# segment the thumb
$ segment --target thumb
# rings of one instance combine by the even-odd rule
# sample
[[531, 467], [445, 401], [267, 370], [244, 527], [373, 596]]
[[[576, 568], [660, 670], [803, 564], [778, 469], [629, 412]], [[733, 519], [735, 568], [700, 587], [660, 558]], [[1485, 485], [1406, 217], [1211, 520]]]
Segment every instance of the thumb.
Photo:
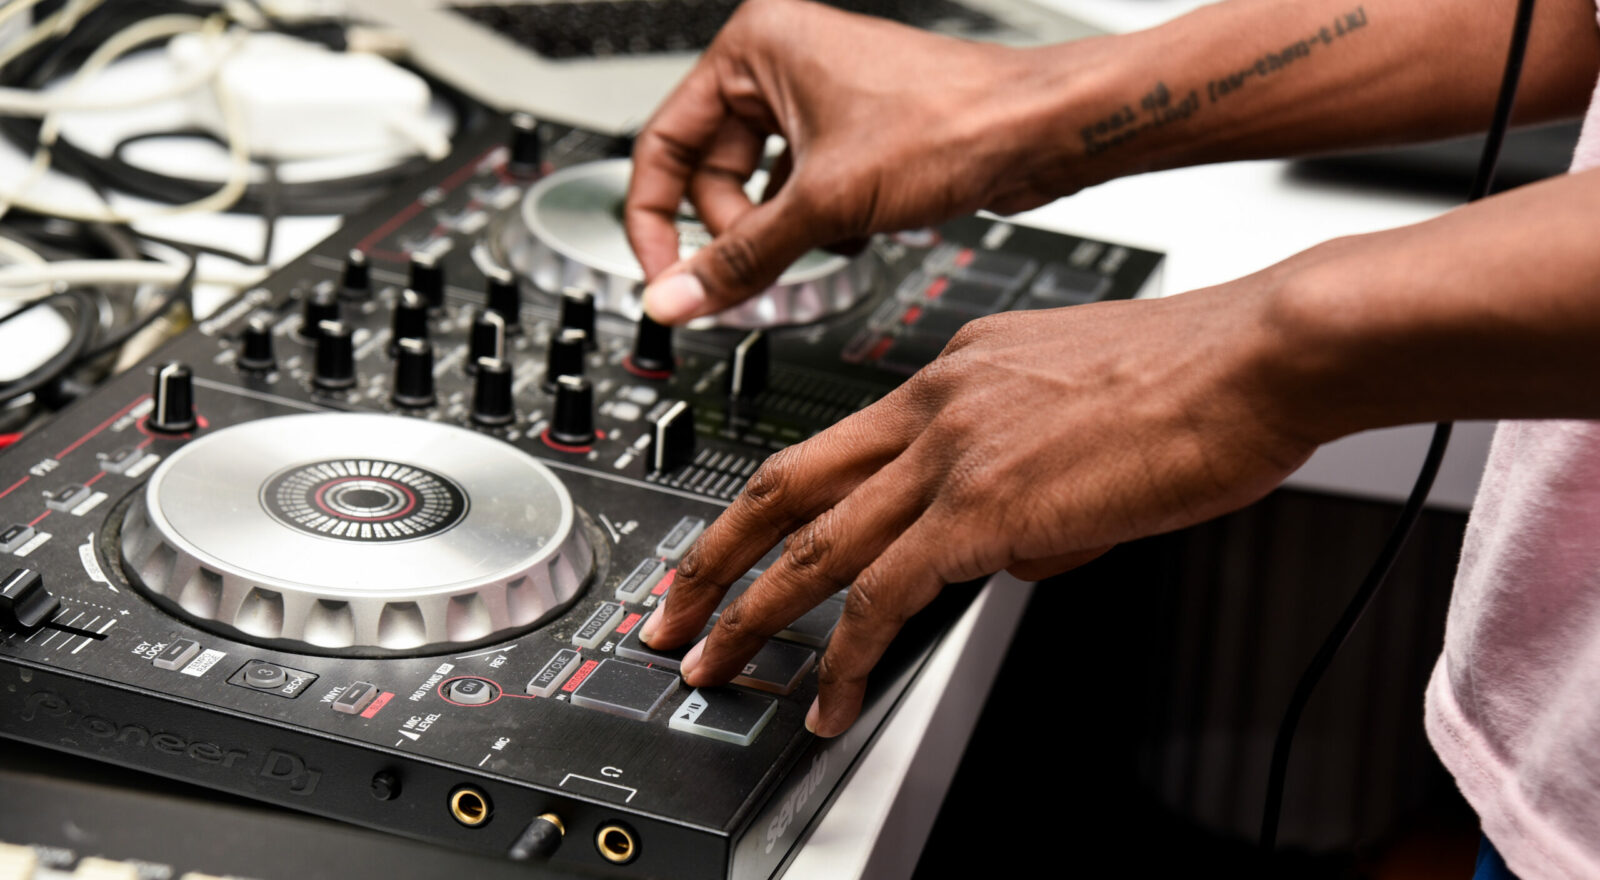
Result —
[[663, 271], [644, 291], [643, 306], [650, 317], [661, 324], [678, 324], [731, 307], [766, 290], [796, 260], [815, 245], [814, 231], [784, 192], [776, 198], [751, 208], [701, 250]]

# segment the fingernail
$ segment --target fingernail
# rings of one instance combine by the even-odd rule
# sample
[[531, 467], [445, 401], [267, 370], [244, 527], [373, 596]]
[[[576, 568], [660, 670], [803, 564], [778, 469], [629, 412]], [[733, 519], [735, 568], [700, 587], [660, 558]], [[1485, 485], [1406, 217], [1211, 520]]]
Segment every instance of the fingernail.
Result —
[[647, 646], [651, 646], [659, 626], [659, 620], [664, 614], [664, 603], [660, 607], [647, 618], [640, 632], [640, 638]]
[[701, 640], [686, 654], [680, 665], [680, 671], [682, 676], [686, 681], [696, 670], [702, 655], [705, 642]]
[[820, 721], [820, 703], [819, 699], [814, 699], [807, 712], [804, 721], [804, 725], [807, 731], [816, 735], [816, 728]]
[[657, 280], [645, 289], [643, 299], [644, 309], [654, 321], [666, 324], [677, 324], [699, 314], [707, 302], [705, 290], [699, 279], [692, 272], [684, 271]]

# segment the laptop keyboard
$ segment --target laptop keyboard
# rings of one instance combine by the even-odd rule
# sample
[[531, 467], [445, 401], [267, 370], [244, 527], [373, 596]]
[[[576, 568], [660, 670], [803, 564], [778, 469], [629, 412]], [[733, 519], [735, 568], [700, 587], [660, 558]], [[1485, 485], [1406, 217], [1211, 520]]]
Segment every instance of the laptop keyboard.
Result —
[[[604, 57], [704, 50], [737, 7], [741, 0], [575, 0], [571, 2], [515, 3], [453, 7], [455, 11], [549, 59]], [[928, 30], [979, 39], [1005, 27], [993, 17], [950, 0], [829, 0], [828, 5], [854, 12], [877, 16]]]

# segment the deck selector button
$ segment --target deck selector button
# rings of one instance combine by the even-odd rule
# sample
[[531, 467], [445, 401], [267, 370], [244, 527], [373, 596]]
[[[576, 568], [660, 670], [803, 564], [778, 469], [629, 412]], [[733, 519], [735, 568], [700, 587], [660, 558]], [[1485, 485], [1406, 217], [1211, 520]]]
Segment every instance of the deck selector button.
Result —
[[271, 689], [282, 685], [287, 679], [287, 675], [283, 668], [265, 663], [253, 665], [246, 670], [244, 678], [246, 683], [253, 687]]
[[288, 699], [296, 698], [308, 690], [310, 685], [320, 677], [315, 674], [253, 659], [228, 679], [229, 683]]

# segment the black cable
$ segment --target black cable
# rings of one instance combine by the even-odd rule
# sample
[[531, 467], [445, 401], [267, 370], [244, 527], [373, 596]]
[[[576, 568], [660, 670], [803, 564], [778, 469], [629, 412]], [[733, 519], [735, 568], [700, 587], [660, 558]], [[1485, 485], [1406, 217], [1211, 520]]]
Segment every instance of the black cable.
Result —
[[76, 363], [94, 332], [96, 311], [90, 298], [82, 291], [72, 290], [53, 294], [34, 300], [15, 311], [0, 318], [0, 326], [36, 308], [69, 305], [75, 314], [74, 328], [67, 344], [48, 360], [17, 380], [0, 384], [0, 406], [41, 390], [56, 381]]
[[207, 244], [186, 241], [159, 236], [142, 231], [138, 233], [140, 240], [152, 243], [167, 246], [175, 249], [193, 251], [221, 257], [245, 266], [257, 266], [262, 264], [256, 262], [255, 258], [229, 249]]
[[[1450, 439], [1452, 423], [1444, 422], [1437, 424], [1425, 459], [1414, 486], [1384, 546], [1357, 591], [1296, 684], [1275, 736], [1259, 841], [1261, 848], [1271, 850], [1276, 844], [1289, 759], [1296, 728], [1310, 698], [1339, 651], [1375, 597], [1418, 521]], [[1503, 140], [1510, 123], [1533, 17], [1535, 0], [1518, 0], [1509, 51], [1487, 139], [1467, 202], [1477, 201], [1489, 193]]]
[[155, 308], [142, 317], [126, 325], [117, 332], [98, 342], [95, 347], [82, 353], [72, 362], [72, 366], [80, 366], [94, 361], [118, 349], [136, 334], [165, 314], [181, 299], [188, 301], [196, 274], [198, 259], [197, 254], [191, 252], [189, 266], [182, 278], [165, 294]]
[[278, 162], [268, 159], [261, 162], [264, 174], [263, 191], [264, 195], [262, 217], [264, 228], [259, 265], [266, 266], [271, 264], [271, 255], [275, 241], [276, 227], [281, 215], [279, 203], [282, 185], [278, 172]]

